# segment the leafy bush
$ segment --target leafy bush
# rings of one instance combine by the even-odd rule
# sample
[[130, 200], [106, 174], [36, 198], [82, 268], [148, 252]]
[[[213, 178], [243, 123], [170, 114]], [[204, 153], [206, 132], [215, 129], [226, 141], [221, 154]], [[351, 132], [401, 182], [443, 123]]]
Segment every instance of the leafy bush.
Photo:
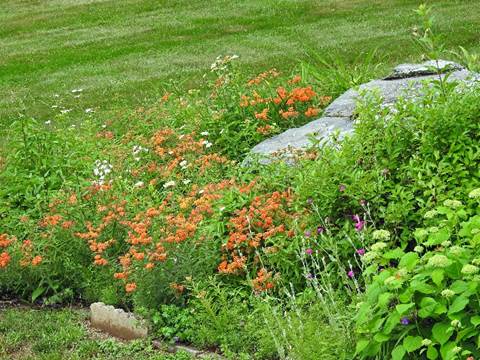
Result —
[[414, 233], [415, 241], [406, 248], [398, 247], [396, 243], [380, 242], [372, 245], [364, 257], [365, 262], [369, 265], [364, 273], [367, 278], [372, 277], [368, 284], [364, 302], [360, 305], [357, 317], [358, 330], [363, 336], [357, 345], [357, 352], [365, 357], [391, 353], [392, 359], [403, 359], [407, 354], [415, 355], [425, 354], [428, 359], [454, 359], [471, 355], [475, 357], [479, 356], [478, 342], [480, 318], [477, 314], [480, 308], [478, 297], [480, 254], [478, 250], [478, 243], [480, 239], [480, 188], [470, 191], [470, 199], [466, 205], [458, 200], [445, 200], [443, 205], [424, 213], [424, 226], [416, 229]]

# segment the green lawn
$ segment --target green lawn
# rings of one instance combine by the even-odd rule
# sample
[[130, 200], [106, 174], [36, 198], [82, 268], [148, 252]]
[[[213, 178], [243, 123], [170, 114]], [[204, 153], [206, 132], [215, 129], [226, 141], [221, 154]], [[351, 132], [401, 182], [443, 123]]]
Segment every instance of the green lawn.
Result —
[[[172, 79], [184, 85], [192, 83], [204, 73], [217, 55], [229, 53], [239, 54], [242, 66], [252, 73], [272, 67], [287, 70], [304, 58], [309, 50], [324, 54], [339, 53], [347, 60], [353, 59], [360, 52], [377, 48], [386, 65], [417, 58], [418, 51], [410, 40], [410, 30], [417, 21], [412, 10], [418, 6], [419, 1], [409, 0], [247, 0], [243, 1], [211, 0], [49, 0], [1, 0], [0, 6], [0, 126], [17, 118], [19, 112], [46, 120], [59, 113], [62, 106], [80, 114], [87, 108], [94, 108], [97, 112], [135, 107], [158, 97], [166, 81]], [[473, 0], [440, 0], [433, 3], [439, 33], [445, 34], [446, 45], [462, 45], [470, 49], [479, 49], [478, 32], [480, 25], [480, 2]], [[85, 89], [78, 98], [70, 90], [80, 88]]]
[[84, 359], [112, 359], [187, 360], [191, 358], [185, 353], [179, 353], [175, 355], [166, 354], [152, 348], [150, 340], [138, 340], [126, 343], [107, 336], [88, 327], [88, 311], [82, 309], [42, 310], [15, 308], [0, 310], [0, 360], [23, 359], [43, 359], [47, 360]]

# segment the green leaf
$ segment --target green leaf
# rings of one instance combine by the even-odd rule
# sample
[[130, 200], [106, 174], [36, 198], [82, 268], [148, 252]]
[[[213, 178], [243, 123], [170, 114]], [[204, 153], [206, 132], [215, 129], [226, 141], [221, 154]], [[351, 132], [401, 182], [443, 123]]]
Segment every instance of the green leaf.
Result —
[[480, 323], [480, 316], [476, 315], [476, 316], [471, 317], [470, 322], [471, 320], [472, 325], [476, 326], [475, 327], [479, 325]]
[[391, 352], [392, 360], [402, 360], [406, 352], [405, 348], [401, 345], [398, 346]]
[[444, 227], [444, 228], [439, 229], [439, 231], [435, 233], [430, 234], [426, 243], [426, 245], [432, 246], [435, 245], [439, 245], [443, 242], [446, 241], [450, 238], [450, 234], [448, 228]]
[[386, 259], [397, 259], [401, 258], [404, 254], [403, 250], [399, 248], [396, 248], [385, 253], [383, 256]]
[[426, 354], [428, 359], [433, 360], [437, 359], [438, 357], [438, 352], [434, 346], [432, 345], [428, 347], [427, 352]]
[[384, 325], [383, 332], [383, 333], [388, 334], [390, 334], [393, 329], [400, 323], [401, 315], [397, 312], [392, 312], [387, 319]]
[[374, 340], [380, 343], [383, 342], [390, 340], [390, 336], [379, 332], [374, 336]]
[[415, 305], [414, 303], [409, 303], [407, 304], [398, 304], [396, 307], [397, 312], [401, 315], [403, 315], [405, 313]]
[[456, 298], [450, 306], [449, 309], [448, 314], [452, 314], [460, 311], [464, 309], [467, 304], [469, 303], [469, 299], [464, 296], [460, 296]]
[[440, 354], [441, 354], [443, 360], [447, 360], [454, 359], [457, 357], [456, 354], [454, 354], [452, 350], [456, 347], [456, 343], [452, 341], [453, 342], [449, 342], [441, 346], [440, 350]]
[[369, 340], [363, 339], [362, 339], [358, 341], [356, 347], [356, 354], [360, 354], [369, 344]]
[[437, 304], [436, 300], [430, 297], [425, 297], [421, 300], [420, 305], [420, 311], [419, 309], [418, 314], [421, 318], [425, 318], [428, 317], [432, 315], [437, 305]]
[[453, 331], [449, 323], [436, 323], [432, 328], [432, 335], [435, 340], [441, 345], [442, 345], [447, 342], [451, 335], [452, 335]]
[[431, 275], [432, 279], [432, 280], [437, 286], [441, 286], [441, 284], [444, 278], [444, 270], [442, 269], [436, 269], [434, 270], [433, 271]]
[[449, 288], [457, 294], [459, 294], [467, 290], [468, 288], [468, 283], [464, 281], [460, 280], [456, 280]]
[[418, 349], [422, 346], [422, 337], [418, 336], [407, 336], [405, 339], [404, 337], [403, 346], [408, 353], [412, 352]]
[[33, 302], [40, 296], [44, 293], [45, 289], [44, 287], [38, 287], [32, 292], [31, 297], [31, 301]]
[[410, 271], [415, 267], [418, 261], [418, 254], [414, 252], [409, 252], [402, 256], [398, 266], [400, 268], [405, 268]]

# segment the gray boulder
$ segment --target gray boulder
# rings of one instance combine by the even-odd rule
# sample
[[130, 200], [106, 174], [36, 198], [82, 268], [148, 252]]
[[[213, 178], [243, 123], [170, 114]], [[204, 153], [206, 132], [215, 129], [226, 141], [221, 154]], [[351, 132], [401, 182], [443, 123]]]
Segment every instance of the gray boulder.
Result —
[[[387, 106], [393, 105], [400, 96], [409, 97], [420, 96], [418, 91], [424, 83], [438, 78], [439, 74], [432, 70], [431, 66], [435, 66], [435, 62], [430, 61], [420, 64], [403, 64], [396, 67], [390, 76], [381, 80], [374, 80], [361, 85], [356, 89], [350, 89], [336, 99], [325, 109], [322, 117], [298, 128], [293, 128], [271, 138], [265, 140], [252, 148], [251, 153], [260, 157], [260, 162], [266, 164], [275, 158], [290, 159], [297, 153], [302, 151], [312, 145], [311, 139], [322, 139], [327, 142], [332, 134], [337, 133], [340, 139], [353, 132], [353, 122], [357, 102], [361, 93], [376, 90], [382, 98], [382, 105]], [[480, 74], [476, 74], [464, 69], [461, 65], [448, 61], [438, 60], [440, 72], [443, 79], [449, 73], [447, 81], [459, 81], [468, 85], [475, 81], [480, 81]]]

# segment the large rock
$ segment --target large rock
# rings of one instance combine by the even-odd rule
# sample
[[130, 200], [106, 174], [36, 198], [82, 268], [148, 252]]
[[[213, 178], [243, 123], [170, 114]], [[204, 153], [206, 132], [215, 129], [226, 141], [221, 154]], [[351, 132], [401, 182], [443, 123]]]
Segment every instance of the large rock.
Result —
[[138, 319], [132, 314], [128, 313], [121, 309], [117, 309], [110, 305], [106, 305], [102, 302], [92, 303], [90, 307], [91, 313], [91, 325], [114, 336], [124, 339], [129, 340], [146, 337], [148, 333], [148, 329], [146, 325], [142, 320]]
[[301, 127], [290, 129], [278, 135], [268, 139], [258, 144], [251, 150], [252, 154], [260, 156], [260, 163], [268, 163], [274, 158], [290, 159], [295, 154], [312, 145], [311, 139], [319, 139], [328, 140], [331, 134], [337, 133], [341, 139], [353, 132], [353, 122], [357, 102], [361, 93], [368, 91], [377, 90], [382, 99], [382, 104], [386, 106], [393, 105], [400, 96], [408, 97], [419, 96], [418, 91], [426, 81], [437, 79], [440, 75], [443, 79], [448, 73], [447, 81], [458, 81], [468, 84], [469, 82], [480, 81], [480, 75], [466, 70], [460, 65], [453, 62], [438, 60], [440, 72], [433, 71], [431, 67], [437, 64], [431, 61], [420, 64], [403, 64], [396, 67], [390, 76], [382, 80], [374, 80], [361, 85], [356, 89], [350, 89], [336, 99], [325, 109], [322, 117]]

